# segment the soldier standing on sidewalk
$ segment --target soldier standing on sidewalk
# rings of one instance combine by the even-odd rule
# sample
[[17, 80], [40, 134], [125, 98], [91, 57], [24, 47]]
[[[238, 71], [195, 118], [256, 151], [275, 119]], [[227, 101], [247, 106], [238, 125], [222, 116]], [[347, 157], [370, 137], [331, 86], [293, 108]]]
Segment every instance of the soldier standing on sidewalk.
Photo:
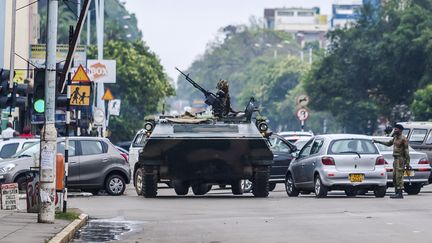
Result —
[[386, 146], [394, 146], [393, 151], [394, 162], [393, 163], [393, 181], [395, 188], [395, 195], [389, 197], [394, 198], [402, 199], [403, 197], [402, 191], [404, 187], [404, 183], [403, 179], [404, 173], [404, 168], [408, 171], [412, 170], [411, 165], [410, 167], [409, 147], [407, 138], [401, 133], [404, 129], [402, 125], [398, 124], [394, 126], [393, 139], [387, 142], [378, 141], [374, 139], [373, 142], [382, 144]]

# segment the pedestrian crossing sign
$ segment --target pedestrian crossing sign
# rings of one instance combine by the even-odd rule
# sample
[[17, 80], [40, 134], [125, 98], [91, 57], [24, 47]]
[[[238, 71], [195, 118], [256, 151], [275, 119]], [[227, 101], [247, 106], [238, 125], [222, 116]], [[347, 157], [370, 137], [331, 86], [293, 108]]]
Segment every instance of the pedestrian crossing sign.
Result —
[[90, 105], [90, 101], [91, 91], [90, 85], [70, 85], [70, 105], [75, 106], [88, 106]]

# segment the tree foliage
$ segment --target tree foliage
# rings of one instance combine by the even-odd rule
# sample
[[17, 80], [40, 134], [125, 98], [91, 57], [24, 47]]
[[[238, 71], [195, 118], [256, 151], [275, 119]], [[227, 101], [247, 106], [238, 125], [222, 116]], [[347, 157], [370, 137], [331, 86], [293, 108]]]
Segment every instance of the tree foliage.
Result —
[[[117, 63], [117, 83], [106, 85], [112, 90], [114, 97], [122, 99], [121, 115], [117, 117], [111, 117], [110, 124], [110, 129], [112, 133], [111, 139], [114, 141], [129, 140], [134, 136], [135, 132], [143, 127], [144, 123], [144, 117], [161, 111], [161, 103], [164, 98], [174, 93], [173, 89], [168, 82], [167, 76], [164, 72], [159, 60], [154, 53], [152, 53], [143, 41], [128, 42], [124, 41], [107, 41], [104, 47], [104, 57], [107, 59], [114, 59]], [[90, 50], [90, 56], [97, 57], [97, 49], [93, 46]]]
[[417, 90], [414, 95], [414, 98], [413, 102], [411, 106], [412, 108], [413, 114], [416, 120], [425, 121], [432, 120], [432, 84], [428, 84], [425, 88]]
[[430, 54], [431, 42], [432, 6], [430, 1], [407, 1], [404, 6], [398, 1], [388, 1], [379, 11], [367, 5], [363, 8], [361, 16], [355, 25], [351, 28], [339, 29], [329, 33], [330, 44], [327, 55], [313, 67], [305, 83], [306, 92], [313, 97], [311, 107], [318, 110], [329, 111], [340, 121], [349, 132], [370, 132], [370, 123], [374, 124], [378, 116], [382, 115], [393, 121], [397, 121], [401, 118], [396, 111], [400, 107], [411, 104], [414, 92], [419, 88], [423, 87], [430, 81], [432, 60]]

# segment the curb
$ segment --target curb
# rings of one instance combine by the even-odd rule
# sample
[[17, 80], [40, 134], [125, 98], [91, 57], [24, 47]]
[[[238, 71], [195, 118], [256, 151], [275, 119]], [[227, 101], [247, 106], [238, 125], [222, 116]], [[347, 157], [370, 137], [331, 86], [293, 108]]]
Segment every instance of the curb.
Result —
[[88, 215], [86, 214], [81, 214], [78, 219], [76, 219], [66, 226], [62, 231], [57, 234], [53, 238], [48, 241], [50, 243], [66, 243], [70, 241], [74, 236], [77, 231], [86, 223], [88, 219]]

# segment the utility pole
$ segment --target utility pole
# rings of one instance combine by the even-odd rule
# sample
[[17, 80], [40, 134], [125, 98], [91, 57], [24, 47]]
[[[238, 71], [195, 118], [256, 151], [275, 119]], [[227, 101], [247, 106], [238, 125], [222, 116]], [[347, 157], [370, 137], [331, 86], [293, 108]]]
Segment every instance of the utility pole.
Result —
[[[104, 40], [103, 41], [104, 35], [104, 0], [96, 0], [95, 2], [96, 22], [96, 28], [97, 38], [98, 60], [103, 60], [103, 56]], [[97, 83], [97, 90], [96, 107], [103, 110], [105, 113], [105, 101], [102, 100], [102, 97], [105, 91], [104, 88], [104, 83], [100, 81], [98, 82]], [[104, 120], [102, 130], [98, 135], [103, 137], [105, 135], [106, 127], [106, 123]]]
[[45, 123], [41, 133], [41, 145], [40, 168], [40, 207], [38, 217], [38, 223], [54, 223], [55, 217], [55, 199], [56, 159], [57, 143], [56, 145], [57, 131], [55, 127], [55, 114], [56, 80], [56, 57], [57, 35], [58, 11], [58, 0], [48, 0], [47, 36], [45, 83], [45, 98], [46, 102], [45, 117]]
[[12, 89], [13, 87], [14, 70], [15, 58], [15, 46], [16, 26], [16, 1], [12, 1], [12, 15], [11, 34], [11, 38], [10, 57], [10, 64], [9, 89]]

